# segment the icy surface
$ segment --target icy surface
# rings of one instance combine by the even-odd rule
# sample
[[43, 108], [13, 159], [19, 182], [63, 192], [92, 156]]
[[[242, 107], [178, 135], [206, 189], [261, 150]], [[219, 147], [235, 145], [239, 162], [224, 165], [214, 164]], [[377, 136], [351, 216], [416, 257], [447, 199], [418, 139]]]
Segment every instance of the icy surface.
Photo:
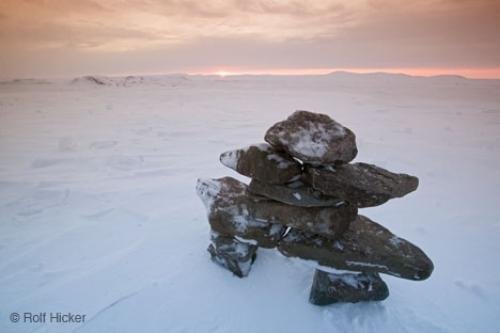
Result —
[[[78, 82], [15, 81], [0, 84], [0, 332], [7, 332], [275, 332], [500, 332], [500, 268], [495, 257], [500, 251], [500, 173], [500, 82], [445, 77], [424, 79], [393, 75], [353, 75], [341, 73], [322, 77], [162, 77], [106, 80], [102, 86], [83, 79]], [[205, 208], [195, 192], [196, 178], [241, 177], [218, 162], [220, 153], [248, 143], [262, 141], [266, 129], [299, 108], [328, 114], [357, 133], [358, 160], [376, 164], [391, 170], [417, 175], [420, 179], [420, 189], [402, 199], [362, 211], [366, 215], [419, 246], [433, 259], [436, 268], [430, 279], [417, 283], [382, 275], [390, 289], [390, 297], [382, 303], [337, 304], [325, 307], [313, 307], [307, 302], [314, 270], [271, 250], [261, 250], [249, 276], [241, 281], [213, 264], [206, 251], [210, 234]], [[83, 324], [52, 325], [11, 323], [8, 316], [11, 312], [60, 311], [86, 314], [90, 320]]]

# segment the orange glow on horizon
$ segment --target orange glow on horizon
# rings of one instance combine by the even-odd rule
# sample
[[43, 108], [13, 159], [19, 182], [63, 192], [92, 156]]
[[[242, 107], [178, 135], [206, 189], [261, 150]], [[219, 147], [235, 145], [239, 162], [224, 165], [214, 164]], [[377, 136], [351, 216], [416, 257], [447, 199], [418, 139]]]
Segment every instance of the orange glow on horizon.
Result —
[[215, 72], [215, 76], [216, 75], [223, 77], [233, 75], [238, 75], [238, 73], [235, 73], [223, 70], [219, 70]]
[[222, 77], [238, 75], [322, 75], [337, 71], [341, 71], [364, 74], [365, 73], [373, 73], [380, 72], [396, 74], [404, 74], [414, 76], [424, 76], [455, 75], [476, 79], [500, 79], [500, 68], [287, 68], [265, 69], [253, 69], [232, 68], [228, 69], [220, 69], [201, 71], [197, 71], [189, 72], [189, 74], [212, 75], [216, 75]]

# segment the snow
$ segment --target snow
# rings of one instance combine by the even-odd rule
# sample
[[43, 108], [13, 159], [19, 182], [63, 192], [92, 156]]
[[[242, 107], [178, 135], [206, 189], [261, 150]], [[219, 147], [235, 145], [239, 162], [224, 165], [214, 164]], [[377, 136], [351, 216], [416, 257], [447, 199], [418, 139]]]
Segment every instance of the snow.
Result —
[[286, 169], [293, 165], [293, 162], [290, 161], [277, 154], [269, 154], [268, 156], [267, 154], [267, 159], [278, 163], [277, 167], [280, 169]]
[[[149, 77], [126, 84], [97, 85], [87, 82], [75, 84], [68, 80], [3, 82], [0, 87], [0, 332], [182, 332], [313, 332], [318, 331], [345, 332], [500, 332], [500, 267], [494, 257], [500, 250], [500, 213], [497, 207], [500, 194], [500, 81], [491, 80], [470, 80], [451, 77], [420, 78], [392, 75], [356, 75], [341, 73], [325, 76], [279, 77]], [[307, 303], [314, 270], [272, 250], [260, 249], [249, 276], [241, 280], [214, 264], [206, 250], [210, 240], [205, 207], [195, 192], [197, 178], [242, 177], [219, 163], [220, 153], [248, 143], [262, 141], [265, 130], [299, 108], [324, 113], [355, 131], [359, 153], [356, 160], [376, 164], [393, 171], [414, 174], [420, 178], [419, 190], [378, 207], [364, 209], [360, 212], [423, 249], [435, 263], [435, 273], [425, 282], [413, 282], [381, 274], [391, 290], [389, 298], [381, 303], [336, 304], [323, 308]], [[86, 323], [65, 325], [12, 323], [7, 319], [10, 312], [70, 312], [88, 315]]]
[[325, 124], [321, 123], [309, 122], [304, 123], [303, 127], [291, 134], [291, 138], [288, 140], [282, 137], [286, 134], [281, 130], [280, 135], [284, 144], [290, 146], [292, 150], [308, 156], [321, 157], [325, 155], [329, 148], [329, 142], [335, 139], [342, 138], [346, 135], [345, 129], [339, 123], [331, 123], [329, 129], [325, 128]]
[[258, 245], [258, 242], [255, 240], [251, 239], [247, 239], [237, 236], [234, 237], [239, 241], [243, 243], [245, 243], [253, 245]]
[[243, 204], [241, 208], [234, 206], [232, 206], [224, 210], [232, 217], [233, 223], [235, 226], [236, 230], [243, 234], [246, 231], [248, 227], [254, 225], [254, 226], [265, 225], [269, 223], [266, 221], [259, 221], [252, 219], [249, 215], [248, 208]]
[[238, 169], [237, 168], [238, 162], [240, 156], [240, 152], [237, 150], [232, 150], [234, 151], [229, 151], [225, 152], [220, 156], [220, 160], [222, 164], [234, 170]]
[[360, 266], [374, 268], [379, 268], [383, 270], [389, 270], [387, 266], [383, 265], [369, 263], [356, 261], [352, 261], [346, 260], [346, 263], [349, 265]]
[[[238, 161], [242, 153], [246, 152], [252, 147], [256, 148], [263, 152], [268, 152], [272, 149], [270, 145], [266, 143], [257, 143], [255, 144], [246, 146], [242, 148], [235, 150], [227, 151], [221, 154], [220, 159], [221, 163], [226, 166], [234, 170], [237, 170]], [[277, 162], [277, 167], [281, 169], [285, 169], [290, 167], [294, 163], [279, 155], [271, 153], [266, 156], [268, 160]]]
[[[323, 124], [316, 124], [309, 122], [307, 128], [302, 128], [298, 131], [292, 135], [290, 142], [286, 142], [284, 139], [285, 144], [290, 144], [293, 150], [301, 153], [308, 156], [321, 157], [327, 152], [328, 148], [328, 143], [330, 139], [330, 135], [325, 129]], [[339, 134], [334, 136], [340, 136]]]
[[362, 285], [357, 277], [357, 274], [351, 274], [353, 273], [349, 274], [344, 274], [329, 276], [329, 280], [333, 282], [334, 281], [339, 281], [339, 280], [346, 284], [351, 286], [352, 287], [357, 289], [362, 288]]
[[360, 272], [346, 270], [336, 269], [328, 266], [324, 266], [317, 263], [316, 261], [312, 260], [304, 259], [296, 257], [291, 257], [287, 260], [290, 260], [294, 262], [294, 264], [304, 266], [309, 268], [313, 270], [317, 269], [328, 273], [340, 275], [347, 274], [357, 274]]
[[250, 145], [243, 149], [246, 151], [252, 146], [257, 147], [260, 151], [264, 152], [268, 152], [271, 148], [271, 146], [267, 143], [255, 143], [257, 144]]
[[394, 236], [390, 238], [389, 241], [393, 246], [398, 247], [405, 242], [400, 238], [396, 236]]
[[269, 235], [272, 236], [278, 235], [281, 231], [282, 232], [283, 225], [282, 225], [275, 223], [270, 227], [269, 231]]
[[207, 211], [210, 211], [214, 203], [215, 199], [221, 190], [221, 185], [219, 181], [214, 179], [197, 179], [196, 190], [198, 195], [204, 204]]

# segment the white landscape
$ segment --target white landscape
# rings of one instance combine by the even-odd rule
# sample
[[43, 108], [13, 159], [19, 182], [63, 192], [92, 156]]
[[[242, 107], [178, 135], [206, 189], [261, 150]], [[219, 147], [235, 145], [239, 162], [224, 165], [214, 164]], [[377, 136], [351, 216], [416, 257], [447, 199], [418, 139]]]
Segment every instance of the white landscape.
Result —
[[[0, 83], [0, 332], [477, 332], [500, 332], [500, 207], [500, 80], [473, 80], [455, 76], [421, 77], [387, 74], [353, 74], [341, 72], [320, 76], [193, 76], [99, 77], [70, 80], [5, 80]], [[435, 270], [428, 280], [417, 282], [382, 275], [390, 290], [390, 297], [382, 302], [314, 306], [307, 302], [314, 269], [312, 263], [286, 258], [276, 251], [260, 249], [249, 276], [241, 280], [212, 262], [207, 251], [209, 231], [205, 208], [195, 192], [196, 178], [215, 178], [227, 175], [249, 182], [219, 162], [219, 153], [262, 141], [267, 128], [300, 108], [326, 114], [356, 132], [359, 154], [355, 161], [374, 163], [392, 171], [413, 174], [421, 180], [416, 192], [378, 207], [360, 209], [361, 213], [422, 248], [434, 262]], [[84, 324], [11, 323], [10, 313], [67, 312], [87, 315]]]

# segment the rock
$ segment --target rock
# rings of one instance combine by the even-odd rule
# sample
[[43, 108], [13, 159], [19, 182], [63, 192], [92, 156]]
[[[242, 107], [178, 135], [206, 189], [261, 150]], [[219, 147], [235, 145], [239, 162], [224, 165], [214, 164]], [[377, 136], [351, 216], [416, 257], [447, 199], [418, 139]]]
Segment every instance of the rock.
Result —
[[348, 273], [334, 274], [325, 272], [317, 269], [314, 276], [309, 299], [310, 303], [317, 305], [326, 305], [341, 302], [349, 302], [354, 303], [362, 301], [381, 301], [385, 299], [389, 296], [389, 291], [387, 286], [377, 273]]
[[280, 241], [278, 249], [286, 256], [312, 260], [321, 265], [343, 270], [373, 272], [380, 272], [412, 280], [423, 280], [429, 277], [433, 270], [433, 263], [420, 248], [405, 240], [394, 235], [387, 229], [363, 216], [358, 215], [357, 219], [351, 223], [348, 230], [337, 240], [333, 240], [317, 235], [293, 229]]
[[257, 246], [255, 245], [239, 241], [232, 237], [223, 236], [213, 231], [211, 236], [212, 242], [207, 249], [210, 254], [213, 261], [227, 269], [240, 278], [245, 277], [249, 274], [252, 265], [256, 257]]
[[290, 156], [282, 152], [278, 152], [265, 142], [261, 144], [254, 145], [241, 149], [224, 152], [220, 157], [221, 163], [230, 168], [245, 176], [256, 179], [269, 184], [283, 184], [299, 177], [301, 173], [301, 165]]
[[233, 235], [256, 240], [261, 247], [273, 247], [281, 237], [286, 226], [318, 234], [334, 239], [342, 235], [349, 226], [350, 221], [354, 220], [357, 214], [357, 208], [347, 204], [336, 207], [300, 207], [292, 206], [262, 197], [250, 194], [247, 190], [247, 185], [231, 177], [225, 177], [220, 179], [204, 180], [199, 180], [197, 187], [198, 193], [204, 202], [209, 213], [209, 222], [214, 230], [226, 235]]
[[354, 133], [349, 129], [343, 126], [332, 119], [328, 115], [315, 113], [307, 111], [296, 111], [285, 120], [277, 123], [268, 130], [265, 135], [265, 141], [279, 150], [283, 150], [294, 157], [306, 163], [314, 165], [325, 165], [349, 162], [354, 159], [357, 154], [357, 150]]
[[417, 189], [418, 185], [418, 178], [410, 175], [393, 173], [389, 171], [374, 165], [365, 163], [355, 163], [336, 166], [331, 166], [318, 168], [308, 167], [306, 169], [308, 180], [312, 187], [327, 195], [337, 197], [348, 201], [360, 208], [380, 205], [393, 198], [401, 197]]
[[286, 227], [280, 224], [269, 223], [267, 220], [258, 220], [250, 216], [248, 207], [250, 202], [254, 201], [258, 202], [259, 198], [255, 197], [249, 196], [247, 192], [247, 185], [231, 177], [224, 177], [219, 179], [214, 179], [198, 180], [196, 188], [198, 194], [204, 203], [207, 209], [209, 222], [213, 230], [221, 234], [229, 236], [238, 236], [242, 238], [256, 241], [259, 246], [266, 248], [271, 248], [275, 247], [286, 231]]
[[275, 200], [290, 205], [304, 207], [318, 207], [339, 206], [345, 203], [342, 199], [338, 199], [333, 197], [327, 196], [307, 185], [302, 182], [298, 181], [284, 185], [273, 185], [264, 183], [254, 179], [249, 183], [248, 191], [254, 194], [264, 196], [270, 199]]

